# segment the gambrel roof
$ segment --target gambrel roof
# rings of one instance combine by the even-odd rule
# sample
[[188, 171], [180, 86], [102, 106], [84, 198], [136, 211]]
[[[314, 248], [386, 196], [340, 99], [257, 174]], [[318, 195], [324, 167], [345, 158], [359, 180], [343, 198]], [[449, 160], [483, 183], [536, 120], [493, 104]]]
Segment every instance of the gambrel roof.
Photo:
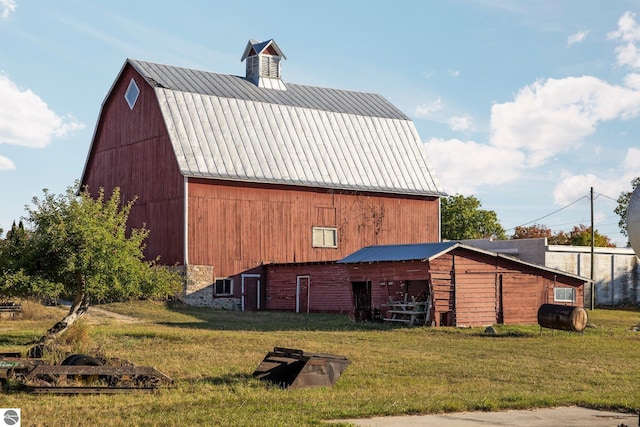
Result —
[[260, 88], [246, 78], [129, 59], [124, 65], [130, 64], [154, 89], [181, 172], [185, 176], [239, 181], [306, 186], [332, 189], [434, 196], [444, 195], [412, 121], [381, 95], [286, 83], [286, 91]]

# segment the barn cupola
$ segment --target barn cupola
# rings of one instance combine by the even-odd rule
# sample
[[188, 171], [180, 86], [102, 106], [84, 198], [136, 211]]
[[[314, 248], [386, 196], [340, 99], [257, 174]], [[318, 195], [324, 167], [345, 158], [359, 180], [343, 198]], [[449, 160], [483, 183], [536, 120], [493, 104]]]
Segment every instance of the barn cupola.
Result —
[[246, 78], [258, 86], [257, 87], [281, 90], [287, 90], [281, 79], [281, 59], [287, 59], [273, 39], [265, 41], [261, 42], [254, 40], [249, 41], [244, 51], [241, 61], [246, 60]]

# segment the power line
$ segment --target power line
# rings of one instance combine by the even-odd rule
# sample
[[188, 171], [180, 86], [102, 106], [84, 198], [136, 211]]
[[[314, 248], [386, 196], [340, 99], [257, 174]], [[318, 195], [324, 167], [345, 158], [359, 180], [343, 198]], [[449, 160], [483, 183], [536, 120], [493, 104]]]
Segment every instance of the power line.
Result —
[[511, 228], [504, 230], [507, 231], [513, 230], [518, 227], [522, 227], [536, 222], [543, 219], [553, 215], [575, 204], [584, 199], [588, 198], [588, 196], [586, 195], [559, 209], [541, 217], [536, 219]]
[[618, 200], [606, 195], [601, 193], [597, 193], [597, 197], [602, 196], [615, 202], [618, 202]]

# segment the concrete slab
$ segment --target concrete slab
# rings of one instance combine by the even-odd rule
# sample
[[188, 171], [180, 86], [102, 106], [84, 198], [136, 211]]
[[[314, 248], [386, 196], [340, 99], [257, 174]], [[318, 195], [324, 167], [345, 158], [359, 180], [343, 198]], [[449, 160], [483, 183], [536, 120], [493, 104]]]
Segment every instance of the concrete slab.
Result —
[[479, 426], [540, 427], [548, 427], [552, 426], [565, 427], [631, 427], [640, 426], [639, 414], [632, 414], [607, 411], [601, 411], [578, 407], [561, 407], [529, 410], [519, 410], [499, 412], [471, 412], [429, 415], [421, 416], [398, 416], [343, 420], [357, 426], [378, 427], [474, 427]]

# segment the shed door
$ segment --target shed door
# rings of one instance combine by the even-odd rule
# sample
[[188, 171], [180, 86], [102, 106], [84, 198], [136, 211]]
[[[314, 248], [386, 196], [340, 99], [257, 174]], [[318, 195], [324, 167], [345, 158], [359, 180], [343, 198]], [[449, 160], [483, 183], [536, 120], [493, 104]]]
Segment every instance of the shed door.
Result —
[[371, 311], [372, 307], [371, 300], [371, 281], [365, 282], [352, 282], [352, 292], [354, 307], [354, 315], [357, 320], [371, 320]]
[[456, 271], [455, 280], [455, 326], [486, 326], [496, 323], [496, 275], [492, 273], [470, 273], [464, 272], [460, 273]]
[[242, 275], [242, 311], [253, 311], [261, 309], [260, 298], [260, 275]]
[[297, 276], [296, 291], [296, 313], [309, 313], [309, 298], [310, 276]]

